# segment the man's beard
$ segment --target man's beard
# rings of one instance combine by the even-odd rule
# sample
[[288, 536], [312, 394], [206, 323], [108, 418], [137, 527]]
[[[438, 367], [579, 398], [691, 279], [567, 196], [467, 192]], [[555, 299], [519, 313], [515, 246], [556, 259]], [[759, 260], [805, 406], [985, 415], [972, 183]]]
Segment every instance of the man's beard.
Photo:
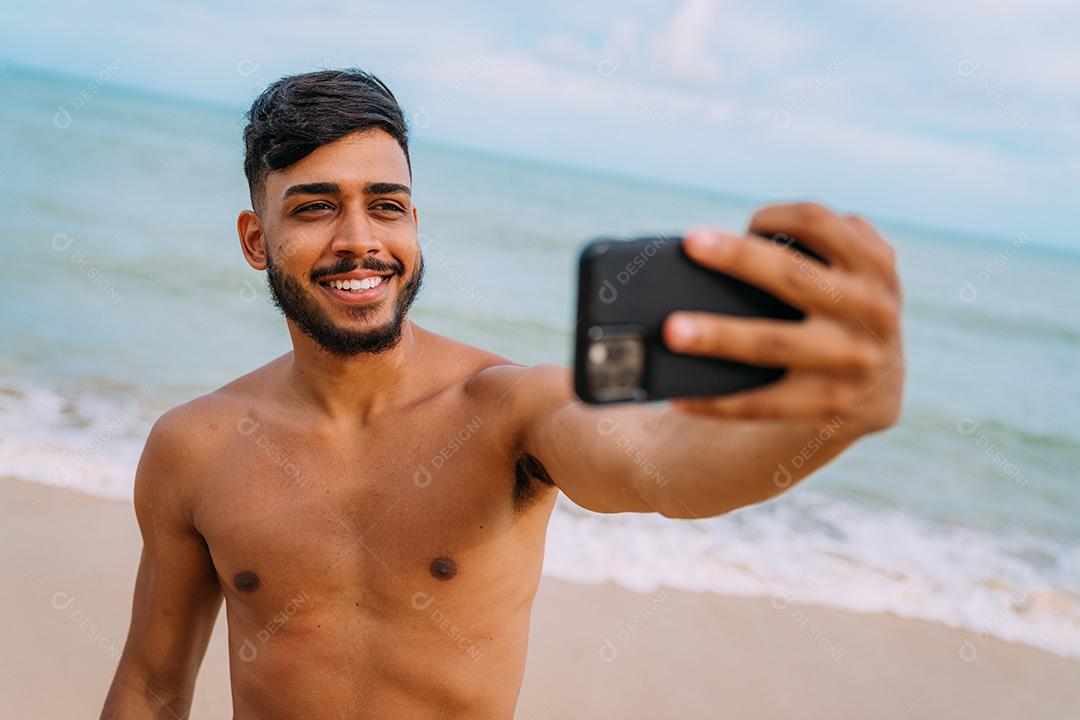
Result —
[[[386, 323], [369, 329], [354, 331], [338, 327], [317, 302], [295, 279], [285, 274], [274, 263], [267, 250], [267, 281], [274, 303], [286, 318], [290, 319], [307, 335], [329, 352], [345, 356], [353, 356], [363, 353], [374, 354], [384, 352], [396, 346], [400, 339], [404, 319], [422, 284], [424, 266], [422, 254], [418, 256], [416, 271], [401, 285], [395, 303], [393, 317]], [[387, 263], [370, 256], [365, 256], [361, 259], [343, 257], [331, 267], [313, 270], [309, 278], [314, 284], [324, 277], [343, 274], [362, 268], [381, 273], [394, 272], [382, 282], [392, 282], [396, 276], [403, 274], [404, 268], [399, 262]], [[381, 303], [360, 305], [344, 305], [344, 313], [357, 320], [366, 320], [381, 310]]]

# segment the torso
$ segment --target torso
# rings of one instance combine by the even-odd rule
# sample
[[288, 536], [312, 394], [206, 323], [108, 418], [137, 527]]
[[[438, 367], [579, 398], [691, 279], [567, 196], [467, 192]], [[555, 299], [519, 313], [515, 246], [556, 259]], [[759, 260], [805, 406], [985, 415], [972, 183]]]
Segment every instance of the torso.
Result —
[[511, 718], [524, 668], [530, 613], [542, 566], [546, 527], [557, 493], [538, 460], [517, 451], [517, 434], [497, 382], [484, 381], [484, 370], [499, 365], [496, 357], [459, 344], [468, 361], [431, 381], [432, 392], [407, 410], [385, 413], [355, 438], [334, 437], [260, 391], [274, 383], [274, 363], [217, 392], [209, 429], [215, 439], [213, 457], [200, 459], [198, 486], [192, 498], [192, 522], [205, 540], [226, 599], [234, 710], [236, 720], [447, 717]]

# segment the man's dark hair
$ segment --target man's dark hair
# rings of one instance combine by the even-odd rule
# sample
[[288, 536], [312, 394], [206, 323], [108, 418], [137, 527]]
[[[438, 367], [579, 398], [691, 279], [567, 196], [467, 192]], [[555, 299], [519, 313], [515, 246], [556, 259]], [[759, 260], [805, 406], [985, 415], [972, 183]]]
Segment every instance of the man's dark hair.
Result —
[[355, 68], [323, 70], [283, 77], [271, 84], [255, 99], [247, 115], [248, 122], [243, 133], [245, 152], [244, 166], [253, 208], [257, 210], [262, 203], [266, 176], [269, 172], [283, 169], [302, 159], [320, 147], [355, 132], [379, 128], [390, 134], [402, 148], [411, 174], [406, 122], [395, 97], [386, 85], [374, 75]]

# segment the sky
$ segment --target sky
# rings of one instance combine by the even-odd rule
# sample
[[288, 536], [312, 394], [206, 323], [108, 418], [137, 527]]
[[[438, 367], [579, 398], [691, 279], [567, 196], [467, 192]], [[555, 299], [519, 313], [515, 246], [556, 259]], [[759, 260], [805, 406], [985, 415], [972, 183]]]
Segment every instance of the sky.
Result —
[[283, 75], [326, 67], [356, 66], [375, 73], [391, 87], [411, 122], [414, 138], [712, 190], [769, 202], [812, 198], [840, 210], [1010, 239], [1021, 237], [1080, 250], [1080, 1], [1074, 0], [987, 0], [983, 2], [886, 0], [800, 2], [729, 0], [548, 2], [526, 6], [478, 2], [383, 4], [320, 1], [302, 6], [276, 2], [80, 2], [23, 3], [1, 0], [0, 59], [244, 109], [265, 85]]

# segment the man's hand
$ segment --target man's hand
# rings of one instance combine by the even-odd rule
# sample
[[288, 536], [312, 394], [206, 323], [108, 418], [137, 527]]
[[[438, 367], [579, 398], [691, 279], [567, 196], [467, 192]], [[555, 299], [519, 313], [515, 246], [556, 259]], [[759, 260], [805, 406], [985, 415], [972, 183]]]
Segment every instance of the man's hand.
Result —
[[[769, 499], [783, 492], [832, 459], [861, 436], [893, 425], [899, 413], [904, 372], [899, 329], [900, 290], [891, 247], [862, 219], [840, 217], [818, 204], [767, 207], [752, 219], [751, 233], [788, 235], [828, 261], [828, 265], [766, 238], [725, 236], [707, 228], [688, 233], [687, 252], [700, 263], [756, 285], [805, 312], [802, 321], [779, 321], [687, 312], [673, 313], [664, 326], [665, 343], [678, 351], [790, 368], [776, 383], [722, 397], [673, 400], [667, 403], [630, 403], [599, 407], [584, 405], [573, 396], [571, 370], [546, 364], [526, 369], [502, 366], [489, 370], [499, 399], [517, 418], [519, 449], [540, 459], [559, 488], [577, 504], [598, 512], [656, 512], [671, 518], [708, 518]], [[681, 318], [695, 321], [696, 339], [681, 341], [676, 325]]]
[[891, 426], [899, 415], [904, 372], [899, 322], [901, 295], [893, 248], [862, 217], [840, 216], [818, 203], [767, 206], [752, 217], [750, 233], [789, 236], [829, 261], [827, 265], [788, 246], [759, 237], [729, 235], [710, 228], [696, 228], [683, 239], [687, 254], [701, 265], [730, 275], [767, 291], [805, 313], [803, 321], [744, 318], [697, 312], [673, 312], [664, 325], [664, 341], [675, 351], [789, 369], [782, 379], [763, 387], [714, 398], [679, 399], [671, 405], [684, 413], [734, 419], [765, 419], [819, 422], [840, 419], [849, 428], [871, 433]]

